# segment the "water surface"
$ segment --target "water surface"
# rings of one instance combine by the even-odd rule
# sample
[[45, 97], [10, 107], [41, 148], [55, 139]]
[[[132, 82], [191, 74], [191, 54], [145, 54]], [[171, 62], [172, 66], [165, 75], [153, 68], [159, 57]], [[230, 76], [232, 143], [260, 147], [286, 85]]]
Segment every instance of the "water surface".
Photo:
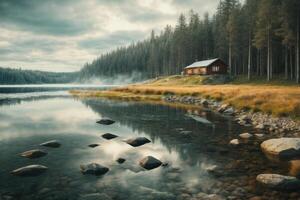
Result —
[[[279, 199], [288, 199], [290, 192], [275, 192], [259, 188], [255, 185], [255, 178], [257, 174], [266, 172], [288, 174], [287, 168], [269, 162], [261, 152], [259, 148], [260, 141], [255, 140], [244, 144], [240, 148], [229, 147], [228, 142], [239, 134], [246, 131], [253, 133], [258, 133], [250, 128], [241, 127], [231, 119], [200, 108], [192, 109], [162, 105], [94, 99], [79, 100], [69, 96], [67, 92], [50, 91], [52, 95], [44, 95], [46, 91], [31, 92], [25, 98], [23, 93], [13, 93], [13, 98], [8, 95], [0, 101], [0, 197], [26, 200], [39, 199], [125, 199], [200, 199], [201, 193], [216, 194], [224, 198], [233, 198], [247, 199], [254, 196], [272, 194]], [[21, 152], [36, 148], [40, 148], [38, 144], [53, 139], [60, 140], [62, 147], [55, 149], [42, 148], [49, 152], [47, 156], [36, 159], [28, 159], [17, 156]], [[50, 168], [47, 172], [37, 177], [16, 177], [9, 174], [11, 170], [30, 164], [41, 164]], [[102, 177], [81, 175], [79, 165], [95, 162], [108, 167], [110, 171]], [[142, 169], [137, 162], [148, 155], [154, 156], [169, 165], [148, 171]], [[136, 148], [128, 145], [122, 140], [138, 136], [144, 136], [150, 139], [151, 143]], [[102, 117], [108, 117], [116, 120], [115, 124], [107, 126], [94, 123]], [[197, 114], [214, 124], [204, 124], [196, 121], [187, 114]], [[114, 133], [120, 137], [109, 141], [101, 138], [101, 133]], [[120, 157], [125, 158], [126, 162], [120, 165], [115, 160]], [[87, 146], [93, 143], [99, 143], [100, 147], [92, 148]], [[217, 169], [211, 172], [212, 167], [217, 165]], [[10, 99], [19, 99], [14, 102]]]

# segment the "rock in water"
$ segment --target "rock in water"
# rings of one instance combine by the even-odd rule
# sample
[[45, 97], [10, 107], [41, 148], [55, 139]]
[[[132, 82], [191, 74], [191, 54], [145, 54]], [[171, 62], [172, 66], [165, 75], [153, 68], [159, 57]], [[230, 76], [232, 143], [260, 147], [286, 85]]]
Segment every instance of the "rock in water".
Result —
[[290, 159], [295, 158], [300, 156], [300, 138], [280, 138], [276, 139], [272, 139], [264, 141], [261, 145], [262, 150], [267, 154], [274, 156], [278, 156], [279, 158], [286, 159]]
[[27, 151], [26, 151], [20, 154], [20, 156], [33, 159], [33, 158], [37, 158], [47, 155], [47, 152], [39, 149], [35, 149]]
[[162, 166], [162, 162], [159, 160], [151, 156], [148, 156], [146, 157], [139, 162], [140, 166], [141, 166], [146, 169], [149, 170], [159, 167], [161, 164]]
[[48, 168], [46, 166], [40, 165], [27, 165], [29, 166], [22, 167], [12, 171], [11, 174], [18, 176], [36, 176], [41, 174], [45, 172]]
[[239, 145], [240, 144], [238, 139], [234, 139], [230, 141], [230, 144], [233, 145]]
[[122, 158], [118, 158], [116, 161], [120, 164], [124, 163], [126, 160], [127, 159]]
[[148, 139], [144, 137], [136, 137], [138, 138], [134, 138], [126, 140], [125, 142], [130, 145], [134, 147], [137, 147], [143, 145], [147, 143], [148, 143], [152, 142]]
[[252, 137], [254, 135], [247, 133], [243, 133], [239, 135], [242, 139], [248, 139]]
[[41, 144], [39, 145], [48, 147], [57, 148], [61, 146], [61, 144], [56, 140], [50, 140], [52, 141], [48, 141]]
[[277, 174], [261, 174], [256, 177], [256, 180], [263, 185], [270, 188], [281, 190], [299, 190], [300, 188], [300, 180], [294, 177], [289, 176], [285, 176]]
[[102, 135], [102, 137], [108, 140], [113, 139], [119, 136], [109, 133], [106, 133]]
[[214, 124], [210, 121], [206, 119], [199, 116], [194, 115], [190, 114], [187, 114], [189, 115], [185, 115], [193, 119], [198, 122], [209, 125], [210, 125]]
[[110, 125], [116, 122], [108, 118], [104, 118], [100, 120], [96, 122], [96, 123], [104, 125]]
[[91, 144], [87, 146], [90, 146], [88, 147], [94, 148], [100, 145], [98, 144]]
[[85, 165], [81, 165], [80, 168], [81, 168], [81, 172], [84, 174], [89, 174], [98, 176], [103, 175], [109, 171], [109, 169], [108, 168], [96, 163], [92, 163]]

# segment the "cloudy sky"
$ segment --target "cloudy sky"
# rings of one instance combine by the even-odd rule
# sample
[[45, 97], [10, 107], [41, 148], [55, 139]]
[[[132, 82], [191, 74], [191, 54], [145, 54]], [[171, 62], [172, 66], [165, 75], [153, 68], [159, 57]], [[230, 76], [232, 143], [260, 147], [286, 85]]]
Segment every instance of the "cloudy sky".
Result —
[[205, 12], [214, 13], [219, 0], [0, 0], [0, 66], [5, 67], [28, 69], [34, 69], [46, 71], [75, 71], [80, 69], [84, 63], [89, 62], [101, 54], [120, 46], [126, 45], [145, 38], [149, 36], [151, 29], [159, 31], [167, 24], [175, 25], [179, 13], [186, 13], [192, 8], [201, 15]]

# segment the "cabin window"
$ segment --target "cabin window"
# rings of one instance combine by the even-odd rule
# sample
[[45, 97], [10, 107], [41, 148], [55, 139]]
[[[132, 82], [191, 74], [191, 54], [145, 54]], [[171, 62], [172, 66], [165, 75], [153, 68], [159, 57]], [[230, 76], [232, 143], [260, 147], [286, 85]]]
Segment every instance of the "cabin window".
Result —
[[213, 66], [212, 69], [213, 72], [218, 72], [220, 69], [220, 67], [218, 66]]

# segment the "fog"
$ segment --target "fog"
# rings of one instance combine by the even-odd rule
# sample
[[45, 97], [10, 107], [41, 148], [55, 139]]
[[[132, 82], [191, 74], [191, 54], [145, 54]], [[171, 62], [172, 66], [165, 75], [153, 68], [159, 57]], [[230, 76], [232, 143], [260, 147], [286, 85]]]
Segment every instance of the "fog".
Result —
[[103, 76], [102, 77], [96, 76], [86, 79], [80, 81], [81, 84], [85, 84], [100, 85], [125, 85], [140, 82], [146, 80], [145, 76], [141, 75], [143, 74], [139, 72], [132, 72], [131, 74], [117, 75], [111, 77], [107, 77]]

